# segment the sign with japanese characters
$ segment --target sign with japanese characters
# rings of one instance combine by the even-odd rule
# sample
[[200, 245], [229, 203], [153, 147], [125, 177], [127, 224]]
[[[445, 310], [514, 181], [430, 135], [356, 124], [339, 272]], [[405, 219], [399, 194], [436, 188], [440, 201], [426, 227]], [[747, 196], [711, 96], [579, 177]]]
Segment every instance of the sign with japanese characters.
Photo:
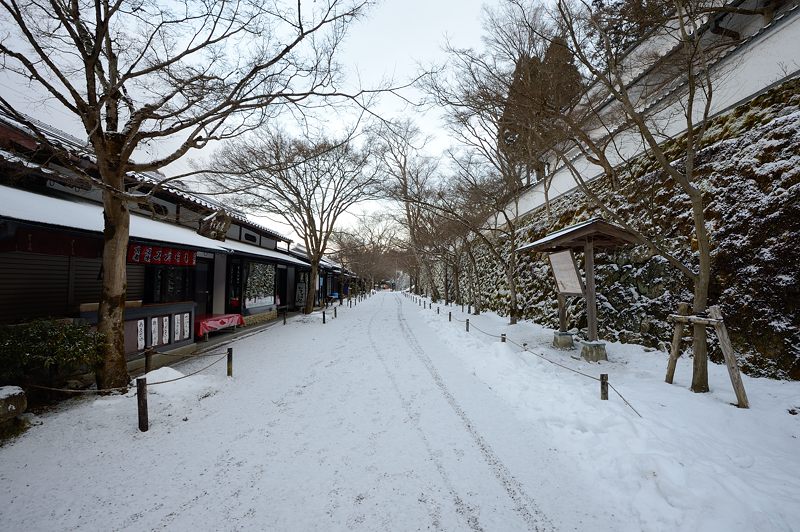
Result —
[[183, 316], [183, 339], [188, 339], [190, 335], [190, 313], [184, 313]]
[[558, 292], [563, 295], [573, 295], [580, 296], [584, 295], [584, 287], [581, 279], [573, 256], [570, 250], [548, 254], [552, 271], [556, 280], [557, 288]]
[[173, 317], [174, 321], [173, 332], [173, 341], [176, 342], [180, 341], [181, 337], [181, 315], [176, 313]]
[[162, 344], [169, 344], [170, 340], [169, 329], [169, 316], [162, 316]]
[[158, 325], [159, 321], [157, 317], [153, 317], [151, 320], [151, 346], [155, 346], [159, 345], [159, 329]]
[[137, 349], [141, 351], [145, 348], [145, 320], [141, 319], [137, 321]]
[[197, 251], [184, 250], [167, 247], [147, 245], [135, 243], [131, 243], [128, 250], [127, 259], [128, 263], [177, 266], [187, 266], [191, 267], [196, 265], [197, 255]]

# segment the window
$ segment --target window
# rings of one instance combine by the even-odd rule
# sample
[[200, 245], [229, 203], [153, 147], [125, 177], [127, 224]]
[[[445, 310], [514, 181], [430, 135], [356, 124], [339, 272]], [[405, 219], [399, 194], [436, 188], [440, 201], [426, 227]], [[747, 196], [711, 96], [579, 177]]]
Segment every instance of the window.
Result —
[[145, 272], [145, 303], [166, 303], [192, 300], [194, 276], [192, 268], [169, 266], [147, 266]]

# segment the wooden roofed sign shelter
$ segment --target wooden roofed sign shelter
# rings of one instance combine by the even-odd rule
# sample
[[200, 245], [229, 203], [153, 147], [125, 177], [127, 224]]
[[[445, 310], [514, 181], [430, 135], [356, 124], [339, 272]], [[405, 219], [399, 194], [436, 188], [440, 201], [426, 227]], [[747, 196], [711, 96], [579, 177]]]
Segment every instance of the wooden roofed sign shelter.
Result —
[[[543, 252], [548, 254], [550, 265], [556, 281], [559, 309], [559, 331], [555, 334], [554, 343], [557, 347], [572, 347], [572, 338], [567, 331], [565, 299], [568, 296], [585, 296], [587, 311], [588, 341], [583, 344], [581, 356], [590, 361], [607, 360], [604, 342], [600, 342], [598, 338], [596, 291], [594, 273], [594, 248], [612, 249], [641, 243], [640, 239], [633, 233], [619, 226], [610, 223], [600, 218], [593, 218], [584, 222], [561, 229], [534, 242], [521, 246], [517, 251]], [[585, 286], [581, 279], [573, 254], [575, 250], [583, 250], [585, 259]]]

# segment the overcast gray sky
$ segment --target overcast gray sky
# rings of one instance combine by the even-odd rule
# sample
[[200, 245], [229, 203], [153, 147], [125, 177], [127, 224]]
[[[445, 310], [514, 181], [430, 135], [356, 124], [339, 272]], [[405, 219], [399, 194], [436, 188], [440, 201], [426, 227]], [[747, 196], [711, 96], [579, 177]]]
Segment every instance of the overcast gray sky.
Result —
[[[379, 0], [367, 13], [366, 17], [352, 24], [338, 59], [351, 87], [359, 80], [362, 87], [373, 87], [390, 77], [397, 86], [412, 79], [418, 74], [420, 66], [444, 62], [443, 48], [447, 39], [456, 47], [476, 47], [480, 45], [482, 0]], [[18, 78], [0, 75], [0, 93], [30, 115], [83, 140], [85, 135], [79, 122], [56, 102], [38, 93], [35, 86], [29, 86]], [[405, 107], [399, 99], [384, 96], [376, 112], [385, 118], [410, 117], [427, 133], [436, 139], [428, 147], [434, 153], [440, 152], [448, 146], [447, 136], [442, 132], [438, 112], [430, 110], [421, 115], [415, 113], [415, 109]], [[203, 158], [210, 154], [206, 151], [193, 153], [164, 170], [167, 175], [174, 175], [188, 168], [190, 159], [195, 156]], [[412, 91], [405, 93], [409, 98], [420, 97]], [[341, 120], [338, 116], [330, 121]]]

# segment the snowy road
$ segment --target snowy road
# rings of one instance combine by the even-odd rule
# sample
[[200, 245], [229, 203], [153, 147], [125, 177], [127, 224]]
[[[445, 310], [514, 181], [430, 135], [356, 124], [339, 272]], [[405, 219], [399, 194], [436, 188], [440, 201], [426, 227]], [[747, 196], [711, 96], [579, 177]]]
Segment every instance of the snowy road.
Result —
[[[166, 529], [183, 530], [553, 530], [561, 527], [538, 501], [559, 505], [559, 483], [550, 477], [555, 454], [537, 439], [536, 427], [517, 419], [437, 338], [413, 303], [398, 294], [380, 294], [351, 309], [342, 308], [338, 318], [323, 326], [318, 315], [303, 317], [284, 327], [276, 327], [235, 343], [234, 380], [202, 376], [177, 382], [187, 389], [150, 388], [151, 431], [140, 434], [135, 429], [135, 411], [130, 397], [85, 400], [68, 410], [43, 417], [44, 424], [4, 451], [1, 472], [3, 529], [27, 530], [98, 528], [119, 530]], [[54, 448], [51, 454], [33, 457], [27, 454], [49, 439]], [[64, 426], [65, 434], [53, 435], [55, 426]]]
[[[710, 367], [712, 393], [700, 396], [687, 391], [692, 365], [681, 360], [673, 387], [662, 383], [667, 354], [631, 345], [612, 344], [609, 363], [589, 364], [547, 347], [553, 332], [530, 323], [511, 326], [495, 315], [472, 316], [475, 330], [467, 335], [461, 322], [447, 320], [447, 310], [466, 318], [450, 306], [440, 316], [397, 293], [381, 293], [351, 308], [344, 307], [324, 325], [318, 312], [234, 341], [234, 378], [226, 379], [224, 362], [186, 379], [149, 387], [150, 431], [137, 431], [135, 395], [77, 399], [34, 419], [39, 424], [0, 449], [0, 530], [215, 530], [336, 531], [340, 530], [633, 531], [796, 531], [799, 520], [800, 461], [797, 454], [800, 425], [800, 384], [745, 377], [752, 409], [736, 410], [724, 366]], [[594, 375], [606, 371], [642, 414], [641, 419], [617, 397], [600, 402], [596, 382], [563, 367]], [[198, 370], [214, 359], [204, 358], [150, 373], [149, 383]], [[556, 366], [476, 330], [506, 333], [560, 363]]]

